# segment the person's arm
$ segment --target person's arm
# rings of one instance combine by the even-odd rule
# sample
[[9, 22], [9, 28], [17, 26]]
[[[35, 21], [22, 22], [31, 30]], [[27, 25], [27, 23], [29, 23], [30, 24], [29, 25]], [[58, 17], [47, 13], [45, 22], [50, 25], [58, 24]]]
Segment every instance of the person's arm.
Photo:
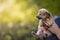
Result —
[[48, 28], [48, 30], [49, 30], [56, 35], [59, 40], [60, 40], [60, 29], [56, 23], [54, 23], [52, 27]]
[[57, 30], [56, 35], [58, 38], [60, 40], [60, 29], [58, 29], [58, 32]]
[[[51, 31], [52, 33], [56, 35], [59, 40], [60, 40], [60, 29], [57, 24], [53, 21], [52, 27], [51, 25], [47, 30]], [[50, 23], [50, 22], [51, 21], [47, 22]]]

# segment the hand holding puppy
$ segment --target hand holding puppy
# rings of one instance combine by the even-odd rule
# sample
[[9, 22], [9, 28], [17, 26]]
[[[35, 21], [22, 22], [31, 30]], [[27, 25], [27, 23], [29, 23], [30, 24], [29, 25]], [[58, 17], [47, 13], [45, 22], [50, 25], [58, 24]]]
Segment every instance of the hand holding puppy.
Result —
[[[54, 34], [60, 39], [60, 29], [58, 26], [53, 20], [49, 20], [50, 21], [44, 22], [46, 26], [47, 25], [46, 27], [44, 27], [46, 29], [47, 26], [49, 26], [49, 28], [47, 30], [48, 30]], [[46, 24], [51, 24], [51, 26], [48, 25]], [[52, 24], [51, 23], [52, 23]]]

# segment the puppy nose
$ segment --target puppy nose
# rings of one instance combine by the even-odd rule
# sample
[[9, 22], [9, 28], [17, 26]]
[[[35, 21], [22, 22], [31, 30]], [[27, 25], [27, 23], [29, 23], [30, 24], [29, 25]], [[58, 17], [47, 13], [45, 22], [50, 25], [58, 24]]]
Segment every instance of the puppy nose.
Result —
[[39, 19], [43, 19], [39, 16], [35, 16]]

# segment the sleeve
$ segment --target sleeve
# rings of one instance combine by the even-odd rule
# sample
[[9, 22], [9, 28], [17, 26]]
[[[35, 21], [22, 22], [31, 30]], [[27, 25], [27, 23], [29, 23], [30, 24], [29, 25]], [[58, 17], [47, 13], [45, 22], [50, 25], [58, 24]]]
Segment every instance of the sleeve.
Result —
[[60, 16], [54, 19], [55, 22], [58, 26], [60, 29]]

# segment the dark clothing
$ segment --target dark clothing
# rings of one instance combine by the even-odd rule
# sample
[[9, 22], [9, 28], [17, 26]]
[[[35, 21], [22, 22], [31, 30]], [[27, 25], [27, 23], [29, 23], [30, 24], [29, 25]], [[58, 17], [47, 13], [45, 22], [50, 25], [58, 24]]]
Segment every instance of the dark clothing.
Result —
[[59, 40], [56, 35], [52, 35], [48, 37], [47, 36], [46, 40]]
[[55, 22], [58, 26], [60, 29], [60, 16], [54, 19]]

